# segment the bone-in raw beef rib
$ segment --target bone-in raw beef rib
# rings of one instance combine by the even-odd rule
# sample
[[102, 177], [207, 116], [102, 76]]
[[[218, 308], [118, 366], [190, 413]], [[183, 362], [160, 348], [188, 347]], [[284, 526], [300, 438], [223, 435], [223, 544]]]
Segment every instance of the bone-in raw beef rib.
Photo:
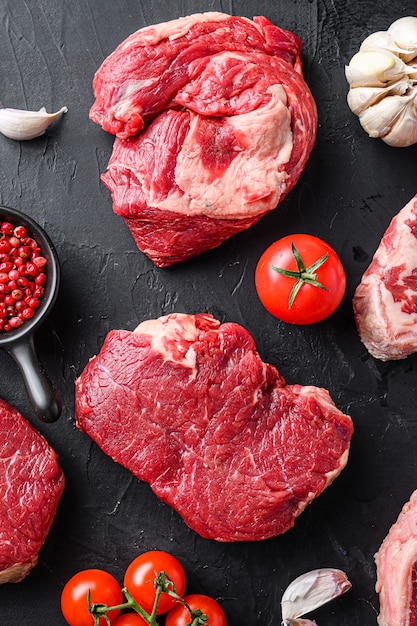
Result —
[[265, 539], [287, 531], [305, 507], [329, 485], [346, 465], [352, 431], [352, 420], [336, 408], [327, 391], [313, 386], [288, 385], [273, 366], [263, 362], [257, 353], [253, 339], [245, 329], [234, 323], [221, 324], [209, 314], [172, 314], [158, 319], [142, 322], [134, 332], [116, 330], [109, 333], [99, 354], [90, 361], [76, 382], [76, 418], [78, 427], [96, 441], [103, 451], [149, 484], [157, 496], [175, 509], [189, 526], [202, 536], [220, 541], [248, 541]]
[[415, 195], [392, 220], [382, 239], [370, 265], [364, 274], [354, 296], [353, 303], [356, 323], [361, 340], [372, 355], [383, 361], [403, 359], [417, 350], [417, 197]]
[[409, 501], [405, 504], [397, 520], [393, 525], [375, 556], [375, 560], [377, 567], [377, 573], [376, 590], [379, 594], [380, 610], [378, 621], [379, 626], [417, 626], [417, 589], [416, 585], [417, 573], [417, 490], [411, 496]]
[[168, 266], [215, 247], [234, 234], [248, 228], [277, 205], [297, 182], [314, 144], [317, 125], [316, 107], [310, 91], [303, 78], [300, 59], [301, 42], [295, 35], [276, 26], [263, 17], [245, 18], [214, 12], [193, 15], [141, 29], [128, 38], [102, 63], [93, 80], [95, 99], [89, 116], [107, 131], [117, 136], [107, 171], [101, 178], [112, 194], [114, 211], [125, 219], [140, 249], [160, 267]]
[[37, 563], [39, 551], [44, 543], [54, 519], [60, 497], [64, 488], [64, 475], [57, 462], [57, 456], [41, 434], [33, 428], [30, 424], [19, 412], [0, 399], [0, 583], [21, 581]]

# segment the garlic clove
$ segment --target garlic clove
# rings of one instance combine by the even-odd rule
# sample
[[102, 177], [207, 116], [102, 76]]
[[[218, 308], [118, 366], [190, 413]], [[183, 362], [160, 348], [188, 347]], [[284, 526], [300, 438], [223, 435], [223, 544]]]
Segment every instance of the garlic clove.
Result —
[[358, 87], [358, 88], [350, 90], [347, 95], [347, 103], [352, 112], [358, 116], [369, 107], [374, 105], [388, 95], [386, 88], [364, 87]]
[[352, 89], [350, 89], [347, 95], [347, 102], [349, 107], [354, 114], [360, 115], [364, 110], [380, 101], [385, 97], [392, 95], [403, 95], [407, 90], [409, 86], [409, 81], [406, 79], [401, 79], [393, 83], [388, 87], [359, 87]]
[[406, 147], [417, 143], [417, 116], [416, 99], [411, 99], [400, 115], [394, 122], [389, 132], [382, 138], [384, 142], [393, 147]]
[[347, 102], [349, 107], [354, 114], [359, 115], [366, 109], [386, 96], [385, 88], [369, 87], [359, 87], [348, 91]]
[[392, 34], [387, 31], [377, 31], [368, 36], [362, 43], [359, 50], [361, 52], [373, 49], [384, 49], [397, 55], [405, 61], [409, 60], [410, 50], [407, 48], [400, 47], [396, 42]]
[[55, 113], [47, 113], [44, 107], [37, 111], [31, 111], [9, 108], [0, 109], [0, 132], [7, 137], [16, 140], [29, 140], [43, 135], [48, 127], [58, 118], [68, 110], [65, 106]]
[[401, 96], [390, 96], [369, 107], [360, 114], [359, 119], [362, 126], [371, 138], [383, 138], [389, 133], [407, 105], [409, 101], [409, 97]]
[[373, 49], [382, 49], [393, 53], [406, 63], [412, 61], [417, 55], [417, 46], [409, 48], [405, 46], [400, 46], [390, 31], [378, 31], [368, 36], [362, 43], [359, 50], [361, 52]]
[[395, 81], [407, 76], [408, 68], [404, 62], [394, 54], [387, 50], [375, 49], [368, 49], [354, 55], [345, 69], [346, 77], [351, 87], [367, 86], [376, 87], [382, 87], [391, 81]]
[[285, 626], [317, 626], [316, 622], [312, 622], [311, 619], [293, 619], [290, 617], [288, 617], [285, 622]]
[[347, 591], [351, 588], [351, 584], [345, 573], [340, 570], [332, 568], [324, 568], [310, 571], [296, 578], [287, 588], [284, 593], [281, 602], [281, 608], [283, 624], [287, 626], [292, 626], [312, 624], [309, 620], [298, 620], [298, 618], [318, 608]]
[[406, 49], [409, 53], [409, 58], [406, 60], [411, 60], [417, 56], [417, 17], [409, 16], [407, 17], [403, 17], [398, 19], [391, 24], [387, 31], [393, 38], [396, 44], [402, 48]]

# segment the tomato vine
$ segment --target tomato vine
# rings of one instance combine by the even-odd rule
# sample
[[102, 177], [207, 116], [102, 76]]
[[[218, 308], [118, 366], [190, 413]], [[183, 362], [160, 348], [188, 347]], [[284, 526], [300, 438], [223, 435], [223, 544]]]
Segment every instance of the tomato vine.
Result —
[[[170, 554], [160, 551], [150, 551], [138, 556], [128, 567], [125, 574], [123, 588], [120, 587], [116, 579], [106, 571], [90, 569], [78, 572], [65, 584], [61, 597], [61, 606], [63, 615], [70, 626], [122, 626], [129, 623], [153, 626], [158, 626], [157, 616], [167, 612], [166, 623], [175, 626], [203, 626], [209, 623], [213, 626], [226, 626], [226, 619], [223, 610], [216, 600], [207, 596], [197, 594], [184, 596], [186, 580], [184, 571], [179, 561]], [[196, 597], [201, 605], [196, 605]]]

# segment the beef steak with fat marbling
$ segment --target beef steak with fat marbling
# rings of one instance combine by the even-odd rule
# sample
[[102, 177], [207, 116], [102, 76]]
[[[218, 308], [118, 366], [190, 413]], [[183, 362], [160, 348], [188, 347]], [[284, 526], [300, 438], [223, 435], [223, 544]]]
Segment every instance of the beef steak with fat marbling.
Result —
[[57, 456], [41, 434], [15, 409], [0, 398], [0, 583], [21, 581], [37, 563], [39, 552], [46, 538], [54, 519], [58, 504], [64, 488], [64, 475], [57, 462]]
[[375, 556], [377, 571], [376, 591], [379, 595], [380, 605], [380, 612], [377, 619], [379, 626], [415, 626], [417, 622], [417, 590], [416, 586], [417, 572], [417, 490], [411, 494], [409, 501], [405, 503], [396, 521], [391, 527]]
[[417, 351], [417, 336], [416, 332], [417, 316], [417, 194], [393, 218], [384, 234], [369, 266], [363, 275], [354, 295], [353, 304], [355, 318], [360, 338], [372, 356], [383, 361], [402, 359]]

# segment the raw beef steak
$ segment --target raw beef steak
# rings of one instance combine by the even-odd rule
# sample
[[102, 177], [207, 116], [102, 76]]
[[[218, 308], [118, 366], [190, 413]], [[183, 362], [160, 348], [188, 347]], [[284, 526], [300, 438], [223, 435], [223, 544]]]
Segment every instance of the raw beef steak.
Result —
[[417, 626], [417, 491], [415, 491], [408, 502], [404, 506], [397, 520], [393, 525], [375, 556], [375, 560], [377, 567], [377, 575], [376, 590], [379, 594], [380, 604], [380, 613], [377, 621], [380, 626]]
[[103, 451], [149, 484], [157, 496], [176, 510], [190, 527], [202, 536], [220, 541], [246, 541], [267, 539], [288, 530], [305, 507], [330, 484], [346, 465], [352, 431], [352, 420], [336, 408], [326, 390], [311, 386], [287, 385], [274, 367], [261, 361], [253, 340], [245, 329], [234, 323], [221, 324], [209, 314], [173, 314], [141, 323], [134, 332], [116, 330], [109, 333], [99, 354], [90, 361], [76, 382], [76, 424], [98, 443]]
[[381, 241], [379, 246], [354, 295], [353, 304], [356, 323], [362, 341], [372, 356], [383, 361], [403, 359], [417, 350], [417, 197], [416, 195], [392, 220]]
[[277, 27], [263, 17], [245, 18], [214, 12], [193, 15], [141, 29], [125, 40], [103, 63], [94, 77], [93, 86], [96, 99], [89, 116], [107, 131], [117, 135], [108, 168], [101, 178], [112, 194], [114, 211], [125, 219], [140, 249], [160, 267], [168, 266], [215, 247], [230, 236], [249, 227], [274, 208], [297, 182], [314, 144], [317, 125], [316, 105], [302, 75], [301, 62], [301, 42], [294, 34]]
[[33, 428], [27, 420], [16, 410], [0, 399], [0, 583], [21, 581], [37, 563], [39, 552], [46, 538], [54, 519], [59, 500], [64, 488], [64, 474], [58, 465], [56, 455], [41, 434]]

